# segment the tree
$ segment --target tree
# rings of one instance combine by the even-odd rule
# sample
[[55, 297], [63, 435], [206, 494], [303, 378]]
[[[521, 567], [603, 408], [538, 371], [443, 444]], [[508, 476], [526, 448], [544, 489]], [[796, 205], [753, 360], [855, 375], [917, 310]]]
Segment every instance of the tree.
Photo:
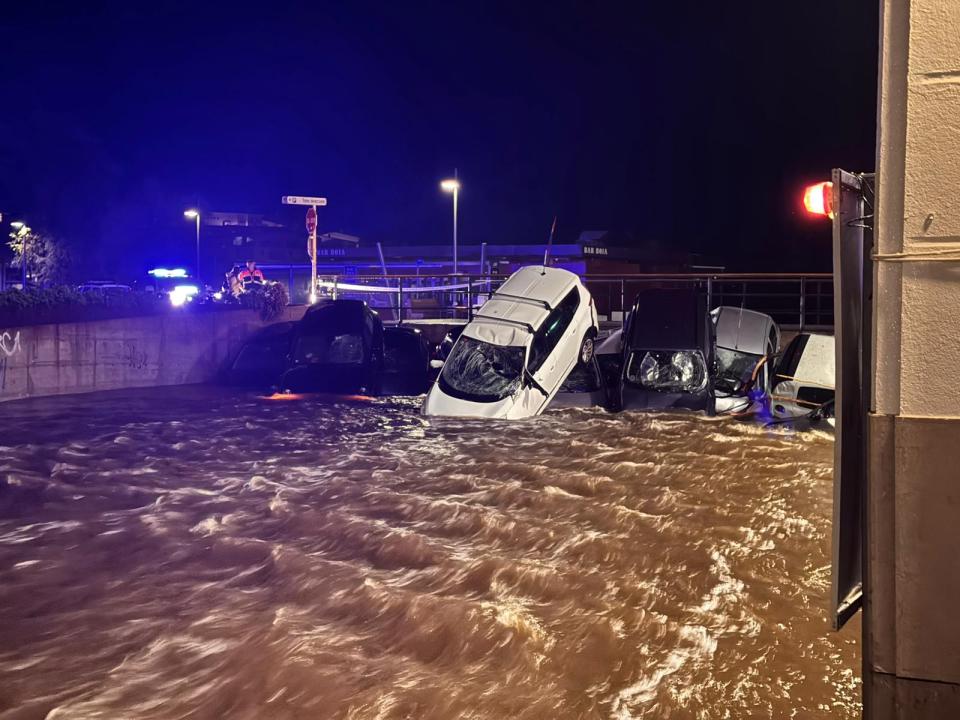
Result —
[[36, 232], [23, 225], [15, 231], [10, 233], [8, 245], [14, 254], [12, 266], [22, 270], [24, 253], [26, 250], [27, 279], [35, 284], [42, 286], [48, 286], [62, 283], [65, 279], [69, 261], [68, 253], [64, 245], [47, 234]]

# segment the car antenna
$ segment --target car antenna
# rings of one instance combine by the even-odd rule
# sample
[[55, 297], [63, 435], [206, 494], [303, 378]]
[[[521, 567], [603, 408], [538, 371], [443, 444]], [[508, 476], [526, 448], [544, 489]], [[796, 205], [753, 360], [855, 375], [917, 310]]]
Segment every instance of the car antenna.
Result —
[[742, 297], [738, 315], [738, 323], [737, 334], [735, 342], [734, 349], [739, 350], [739, 343], [741, 332], [743, 313], [745, 305], [745, 284], [744, 287]]
[[548, 263], [551, 248], [557, 225], [557, 216], [555, 216], [552, 223], [548, 240], [548, 242], [545, 249], [543, 265], [541, 275], [545, 275], [545, 271]]

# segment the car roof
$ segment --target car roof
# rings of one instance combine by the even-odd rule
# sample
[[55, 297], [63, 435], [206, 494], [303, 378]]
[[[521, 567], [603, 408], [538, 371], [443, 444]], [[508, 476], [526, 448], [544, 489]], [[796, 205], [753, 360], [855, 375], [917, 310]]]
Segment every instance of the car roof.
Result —
[[806, 381], [820, 384], [831, 387], [835, 387], [835, 338], [829, 335], [819, 334], [808, 334], [795, 374], [800, 382]]
[[538, 266], [527, 266], [517, 271], [505, 281], [475, 315], [475, 319], [463, 331], [467, 336], [504, 346], [524, 345], [530, 332], [536, 331], [556, 306], [579, 282], [578, 275], [562, 269]]
[[767, 354], [766, 345], [771, 326], [775, 325], [773, 319], [768, 315], [754, 311], [730, 306], [721, 306], [711, 311], [716, 329], [716, 346], [723, 348], [758, 355]]
[[706, 351], [712, 339], [708, 337], [706, 294], [701, 288], [692, 287], [674, 288], [647, 288], [638, 292], [627, 325], [626, 347], [633, 349], [698, 349]]

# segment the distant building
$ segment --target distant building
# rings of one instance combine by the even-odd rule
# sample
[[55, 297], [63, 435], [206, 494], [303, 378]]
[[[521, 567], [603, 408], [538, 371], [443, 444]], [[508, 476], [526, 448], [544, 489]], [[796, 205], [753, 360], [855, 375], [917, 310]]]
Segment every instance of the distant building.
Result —
[[[341, 233], [327, 233], [318, 237], [318, 272], [321, 277], [337, 277], [348, 282], [352, 279], [382, 275], [419, 277], [450, 275], [453, 271], [451, 245], [389, 245], [363, 244], [358, 237]], [[567, 269], [580, 275], [621, 275], [634, 273], [689, 272], [702, 260], [688, 253], [673, 249], [665, 250], [649, 244], [628, 245], [637, 241], [630, 236], [600, 231], [590, 231], [581, 234], [576, 243], [554, 243], [549, 250], [548, 264]], [[262, 228], [255, 234], [234, 228], [222, 248], [226, 262], [220, 262], [225, 267], [248, 257], [256, 259], [269, 277], [286, 283], [295, 302], [306, 301], [311, 267], [306, 252], [306, 234], [298, 228], [290, 241], [290, 229]], [[465, 275], [508, 275], [523, 265], [543, 263], [547, 244], [500, 244], [492, 243], [465, 245], [458, 248], [458, 273]]]

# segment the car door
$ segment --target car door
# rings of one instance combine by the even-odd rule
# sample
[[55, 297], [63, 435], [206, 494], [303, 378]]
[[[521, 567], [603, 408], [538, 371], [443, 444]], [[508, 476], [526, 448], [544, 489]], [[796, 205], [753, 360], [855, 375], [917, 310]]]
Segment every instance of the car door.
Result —
[[575, 361], [579, 350], [579, 338], [573, 337], [577, 329], [573, 322], [580, 304], [580, 295], [577, 287], [573, 287], [548, 316], [536, 333], [531, 346], [530, 359], [528, 368], [536, 381], [551, 395], [559, 388]]

